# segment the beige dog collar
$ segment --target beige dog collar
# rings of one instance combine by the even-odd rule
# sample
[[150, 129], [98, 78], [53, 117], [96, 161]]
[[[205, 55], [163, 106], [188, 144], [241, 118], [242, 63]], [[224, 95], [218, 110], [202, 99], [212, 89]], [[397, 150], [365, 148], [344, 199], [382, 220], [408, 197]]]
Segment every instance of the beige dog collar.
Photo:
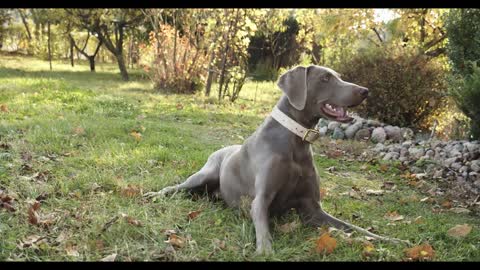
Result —
[[285, 114], [276, 106], [275, 106], [271, 114], [272, 118], [273, 118], [286, 128], [301, 138], [302, 138], [303, 141], [307, 141], [308, 143], [312, 143], [319, 138], [320, 135], [318, 130], [314, 129], [307, 129]]

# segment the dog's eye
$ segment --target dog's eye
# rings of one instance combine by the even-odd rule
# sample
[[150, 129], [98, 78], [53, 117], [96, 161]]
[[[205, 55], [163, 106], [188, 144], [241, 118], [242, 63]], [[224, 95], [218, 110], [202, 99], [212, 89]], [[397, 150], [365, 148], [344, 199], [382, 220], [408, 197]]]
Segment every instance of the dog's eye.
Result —
[[330, 79], [332, 75], [329, 73], [327, 73], [322, 79], [323, 82], [328, 82]]

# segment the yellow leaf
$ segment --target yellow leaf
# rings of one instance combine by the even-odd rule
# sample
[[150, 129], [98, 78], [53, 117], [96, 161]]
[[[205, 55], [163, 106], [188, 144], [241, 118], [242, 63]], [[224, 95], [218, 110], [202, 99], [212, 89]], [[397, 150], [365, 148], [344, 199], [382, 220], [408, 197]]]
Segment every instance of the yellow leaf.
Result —
[[409, 260], [416, 260], [414, 261], [421, 260], [429, 260], [433, 258], [435, 254], [435, 253], [432, 247], [428, 244], [421, 244], [423, 245], [416, 246], [405, 250], [406, 255]]
[[171, 244], [171, 245], [176, 247], [181, 248], [185, 245], [185, 240], [181, 237], [180, 237], [175, 234], [172, 234], [168, 237], [170, 238], [166, 241], [164, 242]]
[[142, 135], [139, 133], [135, 131], [133, 131], [129, 134], [134, 137], [136, 141], [140, 141], [142, 139]]
[[331, 237], [329, 233], [324, 233], [317, 239], [316, 244], [316, 252], [319, 253], [324, 253], [328, 254], [332, 253], [335, 248], [336, 248], [337, 242], [335, 238]]

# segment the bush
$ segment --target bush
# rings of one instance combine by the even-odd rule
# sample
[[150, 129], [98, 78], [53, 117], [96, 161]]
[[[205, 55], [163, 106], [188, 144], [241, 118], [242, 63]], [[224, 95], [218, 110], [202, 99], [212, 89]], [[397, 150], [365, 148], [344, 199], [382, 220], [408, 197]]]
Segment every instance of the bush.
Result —
[[[161, 41], [158, 43], [154, 32], [150, 33], [149, 45], [141, 46], [140, 50], [143, 57], [140, 62], [154, 84], [155, 89], [166, 92], [183, 93], [188, 94], [193, 93], [201, 89], [207, 73], [207, 57], [202, 49], [192, 44], [189, 38], [190, 33], [185, 29], [182, 36], [171, 25], [161, 25], [159, 28], [158, 39]], [[160, 48], [157, 50], [156, 45], [159, 44]]]
[[343, 76], [344, 80], [369, 88], [370, 94], [366, 101], [356, 110], [369, 118], [374, 118], [389, 124], [407, 127], [426, 129], [428, 125], [426, 121], [429, 115], [442, 105], [445, 99], [446, 88], [444, 74], [441, 64], [414, 53], [408, 53], [404, 51], [396, 54], [393, 49], [386, 49], [382, 48], [357, 54], [352, 59], [340, 66], [338, 70]]
[[475, 62], [474, 64], [470, 65], [472, 73], [463, 77], [459, 77], [451, 83], [450, 93], [463, 113], [470, 118], [470, 131], [472, 139], [480, 139], [480, 66], [479, 68]]

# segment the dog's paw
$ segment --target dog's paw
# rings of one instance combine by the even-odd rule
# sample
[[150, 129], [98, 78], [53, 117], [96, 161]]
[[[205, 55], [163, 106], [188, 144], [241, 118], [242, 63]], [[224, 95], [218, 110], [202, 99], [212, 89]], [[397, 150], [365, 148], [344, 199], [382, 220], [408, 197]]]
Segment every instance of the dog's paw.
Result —
[[272, 247], [270, 242], [269, 242], [262, 245], [258, 245], [255, 254], [258, 255], [270, 255], [274, 253], [274, 251]]

